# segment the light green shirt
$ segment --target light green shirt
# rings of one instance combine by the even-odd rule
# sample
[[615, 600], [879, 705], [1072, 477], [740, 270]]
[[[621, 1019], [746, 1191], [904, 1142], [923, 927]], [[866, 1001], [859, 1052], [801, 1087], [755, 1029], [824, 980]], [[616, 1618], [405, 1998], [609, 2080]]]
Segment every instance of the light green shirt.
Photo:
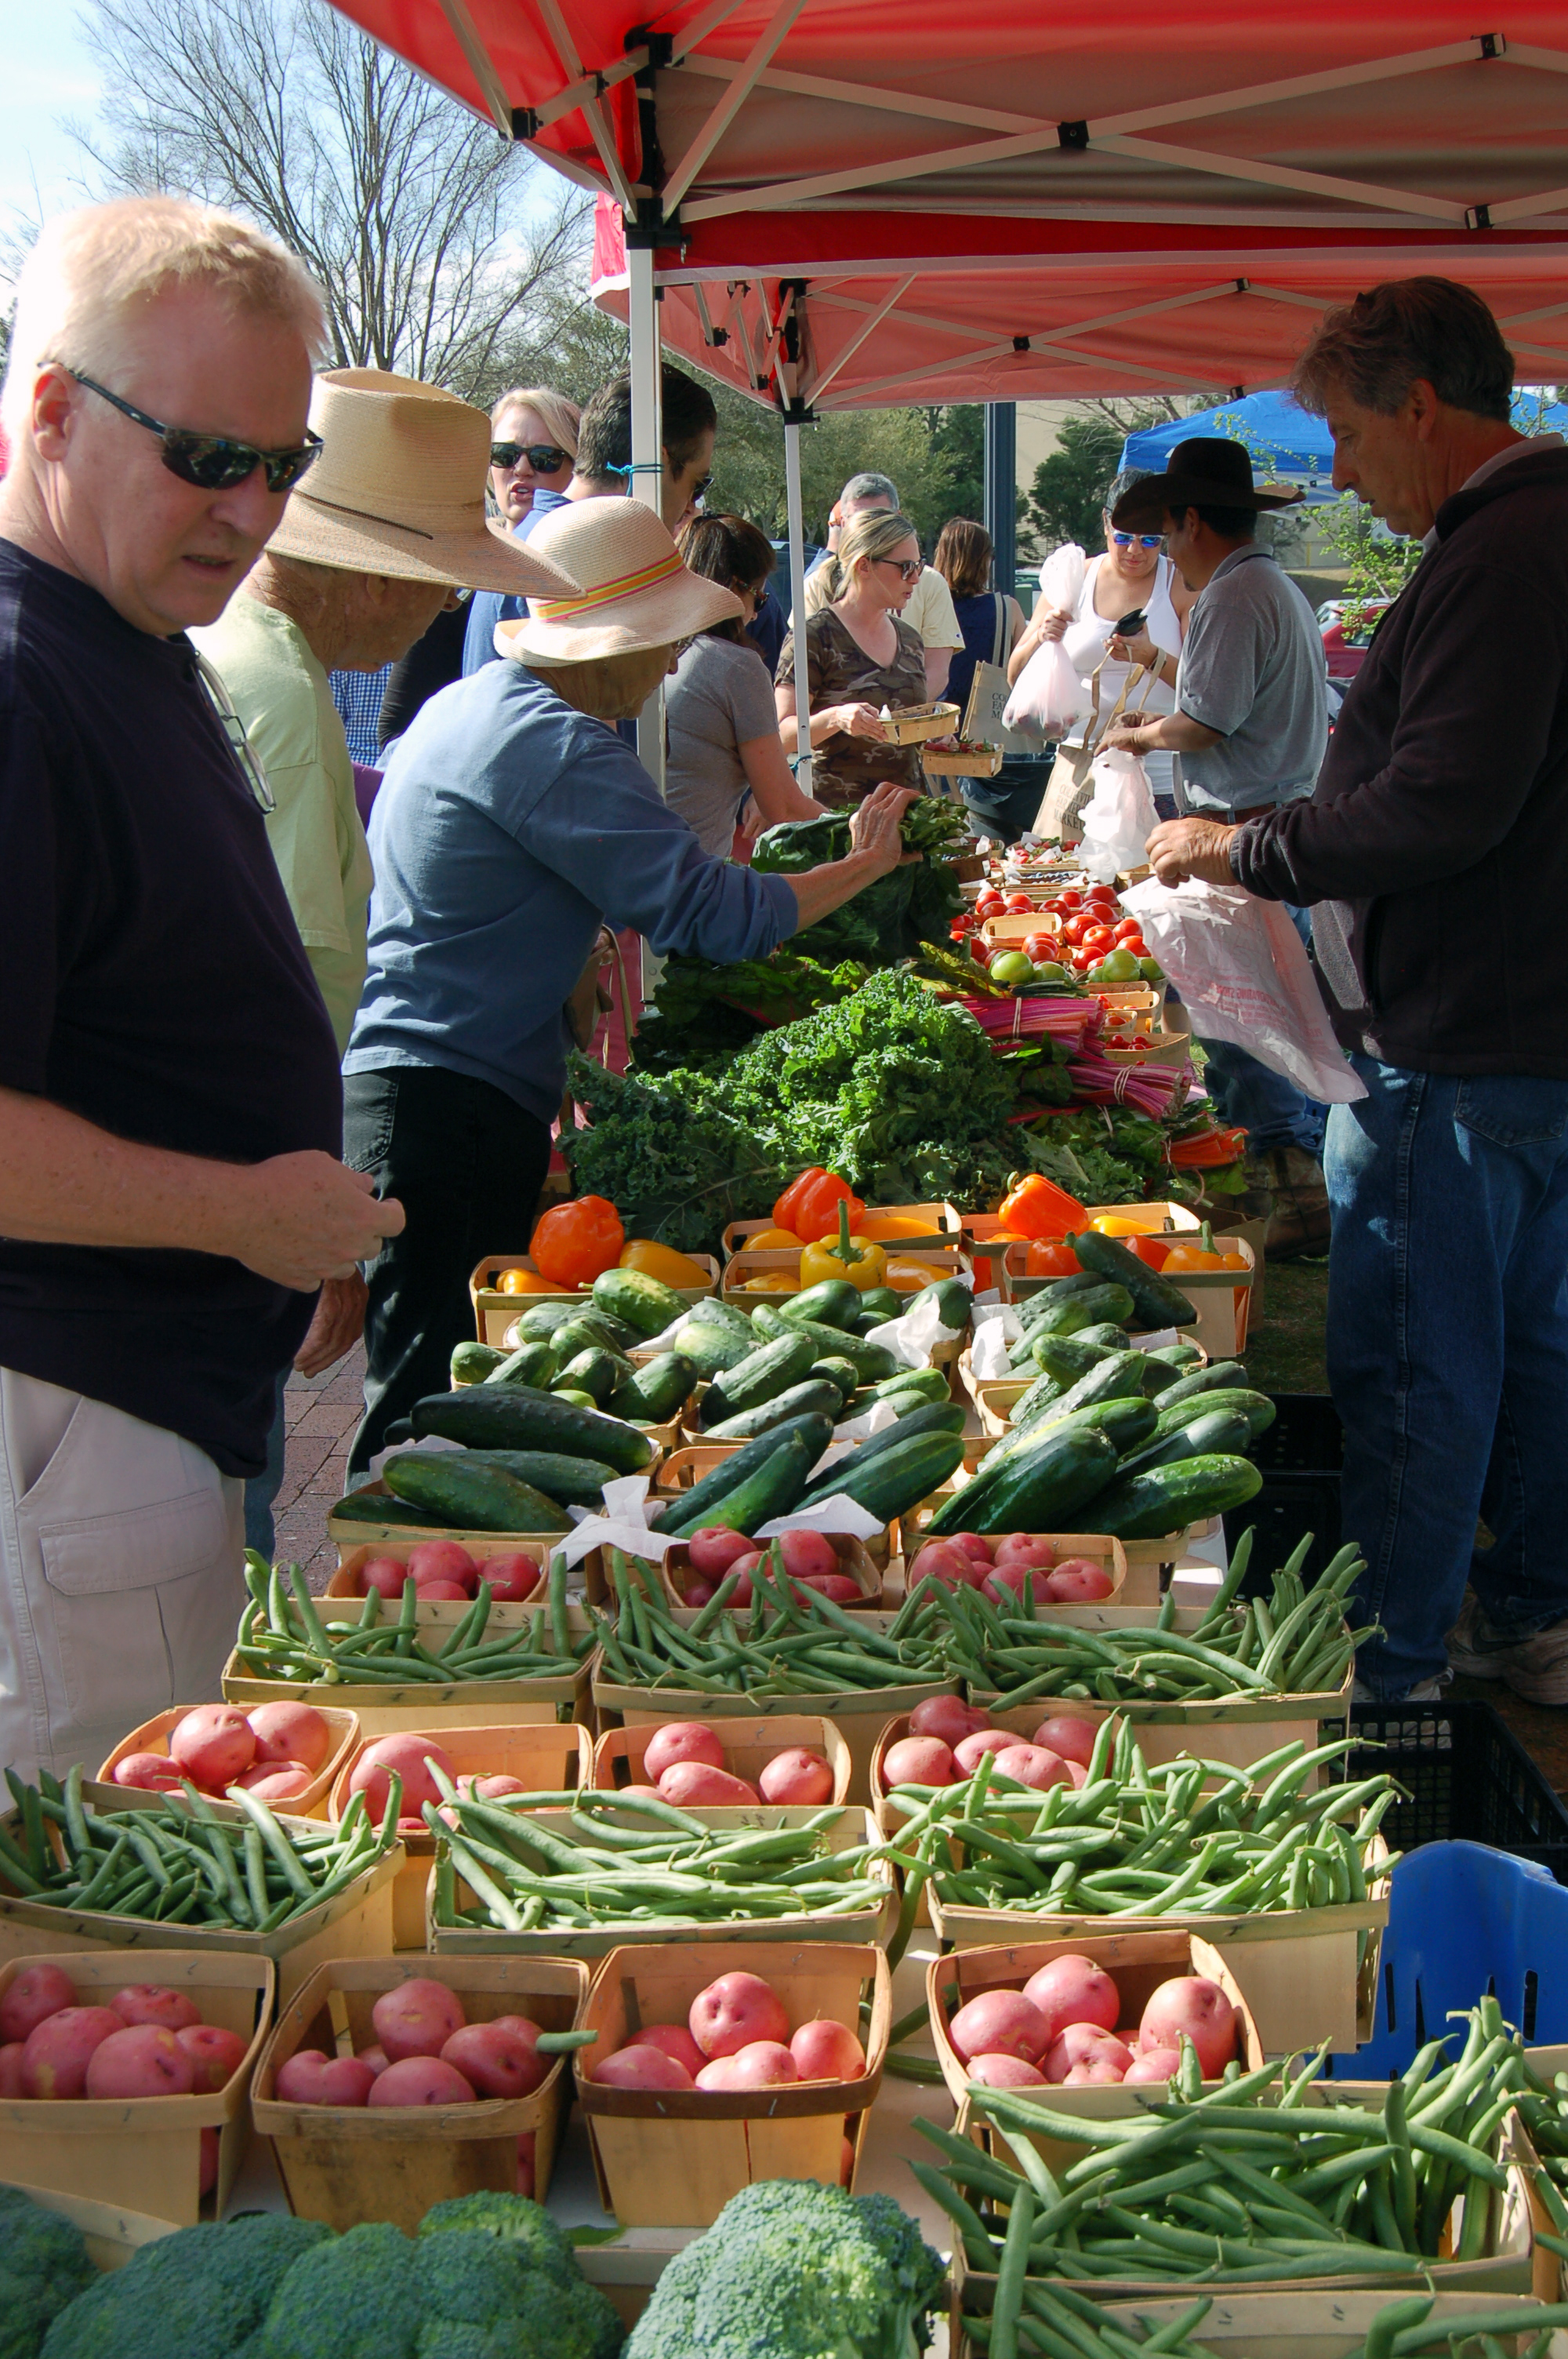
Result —
[[341, 1055], [346, 1049], [365, 976], [367, 914], [373, 877], [370, 853], [355, 801], [352, 770], [343, 727], [332, 701], [328, 675], [291, 618], [240, 589], [218, 622], [189, 635], [220, 672], [268, 781], [276, 806], [265, 825], [291, 909], [330, 1015]]

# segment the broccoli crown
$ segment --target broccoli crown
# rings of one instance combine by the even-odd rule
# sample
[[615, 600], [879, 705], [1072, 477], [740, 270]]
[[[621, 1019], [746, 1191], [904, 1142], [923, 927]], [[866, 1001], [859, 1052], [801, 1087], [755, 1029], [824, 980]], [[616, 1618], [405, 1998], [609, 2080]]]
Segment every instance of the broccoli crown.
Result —
[[518, 2249], [531, 2267], [566, 2283], [578, 2277], [574, 2253], [560, 2227], [536, 2201], [514, 2194], [493, 2190], [483, 2190], [435, 2204], [426, 2213], [416, 2233], [420, 2239], [449, 2231], [482, 2232]]
[[854, 2199], [821, 2182], [777, 2180], [756, 2183], [730, 2201], [712, 2228], [667, 2267], [627, 2347], [625, 2359], [907, 2359], [928, 2340], [925, 2312], [940, 2293], [944, 2268], [897, 2205], [886, 2198]]
[[99, 2278], [56, 2320], [44, 2344], [45, 2359], [236, 2359], [247, 2352], [280, 2282], [297, 2261], [332, 2235], [323, 2224], [286, 2216], [256, 2214], [223, 2224], [203, 2223], [140, 2248], [124, 2268]]
[[[531, 2359], [530, 2333], [537, 2339], [542, 2359], [616, 2359], [624, 2340], [624, 2329], [608, 2298], [582, 2278], [572, 2246], [558, 2226], [535, 2201], [512, 2194], [483, 2191], [434, 2205], [418, 2229], [419, 2248], [423, 2254], [428, 2237], [433, 2255], [455, 2230], [466, 2247], [479, 2235], [499, 2247], [517, 2277], [518, 2359]], [[452, 2315], [467, 2318], [474, 2313], [454, 2310]]]
[[80, 2231], [69, 2220], [36, 2203], [18, 2190], [0, 2186], [0, 2359], [37, 2359], [52, 2319], [98, 2277]]

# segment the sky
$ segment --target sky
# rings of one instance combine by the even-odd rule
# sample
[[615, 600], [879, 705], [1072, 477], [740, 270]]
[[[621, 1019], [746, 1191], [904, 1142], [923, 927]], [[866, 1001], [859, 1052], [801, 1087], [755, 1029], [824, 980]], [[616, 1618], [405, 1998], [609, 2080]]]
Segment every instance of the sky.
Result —
[[98, 103], [100, 85], [95, 60], [83, 44], [74, 11], [68, 5], [38, 5], [38, 0], [0, 0], [0, 229], [15, 212], [49, 213], [80, 198], [72, 178], [80, 168], [76, 150], [59, 123], [62, 116], [92, 117]]

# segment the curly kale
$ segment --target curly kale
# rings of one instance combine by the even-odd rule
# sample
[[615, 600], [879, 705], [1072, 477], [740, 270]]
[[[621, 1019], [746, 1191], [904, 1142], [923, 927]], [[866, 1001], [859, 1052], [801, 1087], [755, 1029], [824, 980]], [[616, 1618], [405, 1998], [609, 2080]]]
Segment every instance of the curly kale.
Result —
[[940, 2299], [946, 2276], [940, 2257], [924, 2244], [914, 2223], [887, 2197], [853, 2198], [838, 2188], [809, 2180], [773, 2180], [752, 2185], [730, 2201], [708, 2231], [666, 2267], [626, 2348], [625, 2359], [915, 2359], [930, 2340], [929, 2313]]
[[568, 1087], [589, 1117], [589, 1128], [560, 1132], [559, 1145], [579, 1191], [603, 1195], [615, 1204], [629, 1234], [652, 1238], [685, 1252], [716, 1251], [721, 1231], [730, 1221], [766, 1214], [782, 1185], [780, 1162], [771, 1134], [761, 1137], [728, 1100], [722, 1083], [687, 1069], [662, 1079], [616, 1075], [576, 1053], [568, 1061]]
[[16, 2188], [0, 2187], [0, 2359], [37, 2359], [52, 2319], [97, 2280], [97, 2272], [88, 2256], [81, 2232], [68, 2219], [39, 2205]]
[[[323, 2224], [284, 2215], [259, 2215], [194, 2226], [140, 2248], [124, 2269], [101, 2277], [55, 2321], [43, 2345], [44, 2359], [255, 2359], [261, 2346], [255, 2337], [280, 2285], [319, 2247], [336, 2243]], [[390, 2347], [366, 2345], [367, 2359], [394, 2359]], [[350, 2346], [339, 2340], [339, 2359], [350, 2359]]]
[[641, 1017], [633, 1047], [633, 1061], [641, 1075], [713, 1064], [750, 1043], [773, 1024], [785, 1022], [849, 995], [865, 978], [867, 968], [849, 960], [832, 969], [783, 948], [769, 958], [716, 967], [696, 958], [673, 957], [665, 962], [651, 1008]]
[[[791, 939], [791, 951], [828, 964], [852, 959], [871, 966], [884, 966], [913, 953], [924, 940], [945, 940], [962, 897], [946, 858], [957, 838], [967, 833], [968, 822], [960, 808], [941, 799], [923, 796], [905, 810], [901, 832], [906, 847], [924, 855], [918, 863], [897, 867], [867, 886], [849, 902]], [[850, 848], [850, 815], [847, 810], [812, 821], [782, 823], [763, 832], [752, 851], [752, 866], [763, 873], [796, 874], [844, 857]]]

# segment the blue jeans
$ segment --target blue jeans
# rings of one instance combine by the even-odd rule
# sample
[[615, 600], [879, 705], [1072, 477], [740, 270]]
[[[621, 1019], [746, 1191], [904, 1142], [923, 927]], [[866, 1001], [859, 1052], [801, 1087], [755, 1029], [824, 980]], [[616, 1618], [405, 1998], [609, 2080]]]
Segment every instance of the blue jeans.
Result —
[[[1327, 1370], [1346, 1432], [1342, 1526], [1368, 1560], [1357, 1593], [1361, 1623], [1381, 1623], [1386, 1636], [1361, 1647], [1357, 1671], [1379, 1700], [1393, 1701], [1446, 1668], [1445, 1635], [1456, 1620], [1468, 1580], [1494, 1627], [1521, 1637], [1568, 1615], [1568, 1456], [1563, 1434], [1568, 1391], [1568, 1081], [1504, 1075], [1457, 1077], [1407, 1071], [1354, 1058], [1369, 1096], [1329, 1114], [1325, 1169], [1333, 1212]], [[1483, 1516], [1496, 1545], [1475, 1549], [1476, 1516]]]
[[[1248, 1131], [1248, 1152], [1256, 1155], [1290, 1145], [1298, 1146], [1315, 1159], [1322, 1158], [1325, 1107], [1303, 1095], [1288, 1079], [1232, 1043], [1203, 1039], [1200, 1021], [1196, 1028], [1207, 1059], [1204, 1079], [1226, 1125]], [[1311, 946], [1310, 914], [1305, 910], [1283, 904], [1305, 943]]]
[[289, 1371], [286, 1367], [276, 1379], [275, 1415], [267, 1442], [266, 1463], [264, 1474], [247, 1480], [244, 1486], [244, 1544], [272, 1561], [275, 1543], [273, 1507], [284, 1479], [287, 1431], [284, 1398]]

